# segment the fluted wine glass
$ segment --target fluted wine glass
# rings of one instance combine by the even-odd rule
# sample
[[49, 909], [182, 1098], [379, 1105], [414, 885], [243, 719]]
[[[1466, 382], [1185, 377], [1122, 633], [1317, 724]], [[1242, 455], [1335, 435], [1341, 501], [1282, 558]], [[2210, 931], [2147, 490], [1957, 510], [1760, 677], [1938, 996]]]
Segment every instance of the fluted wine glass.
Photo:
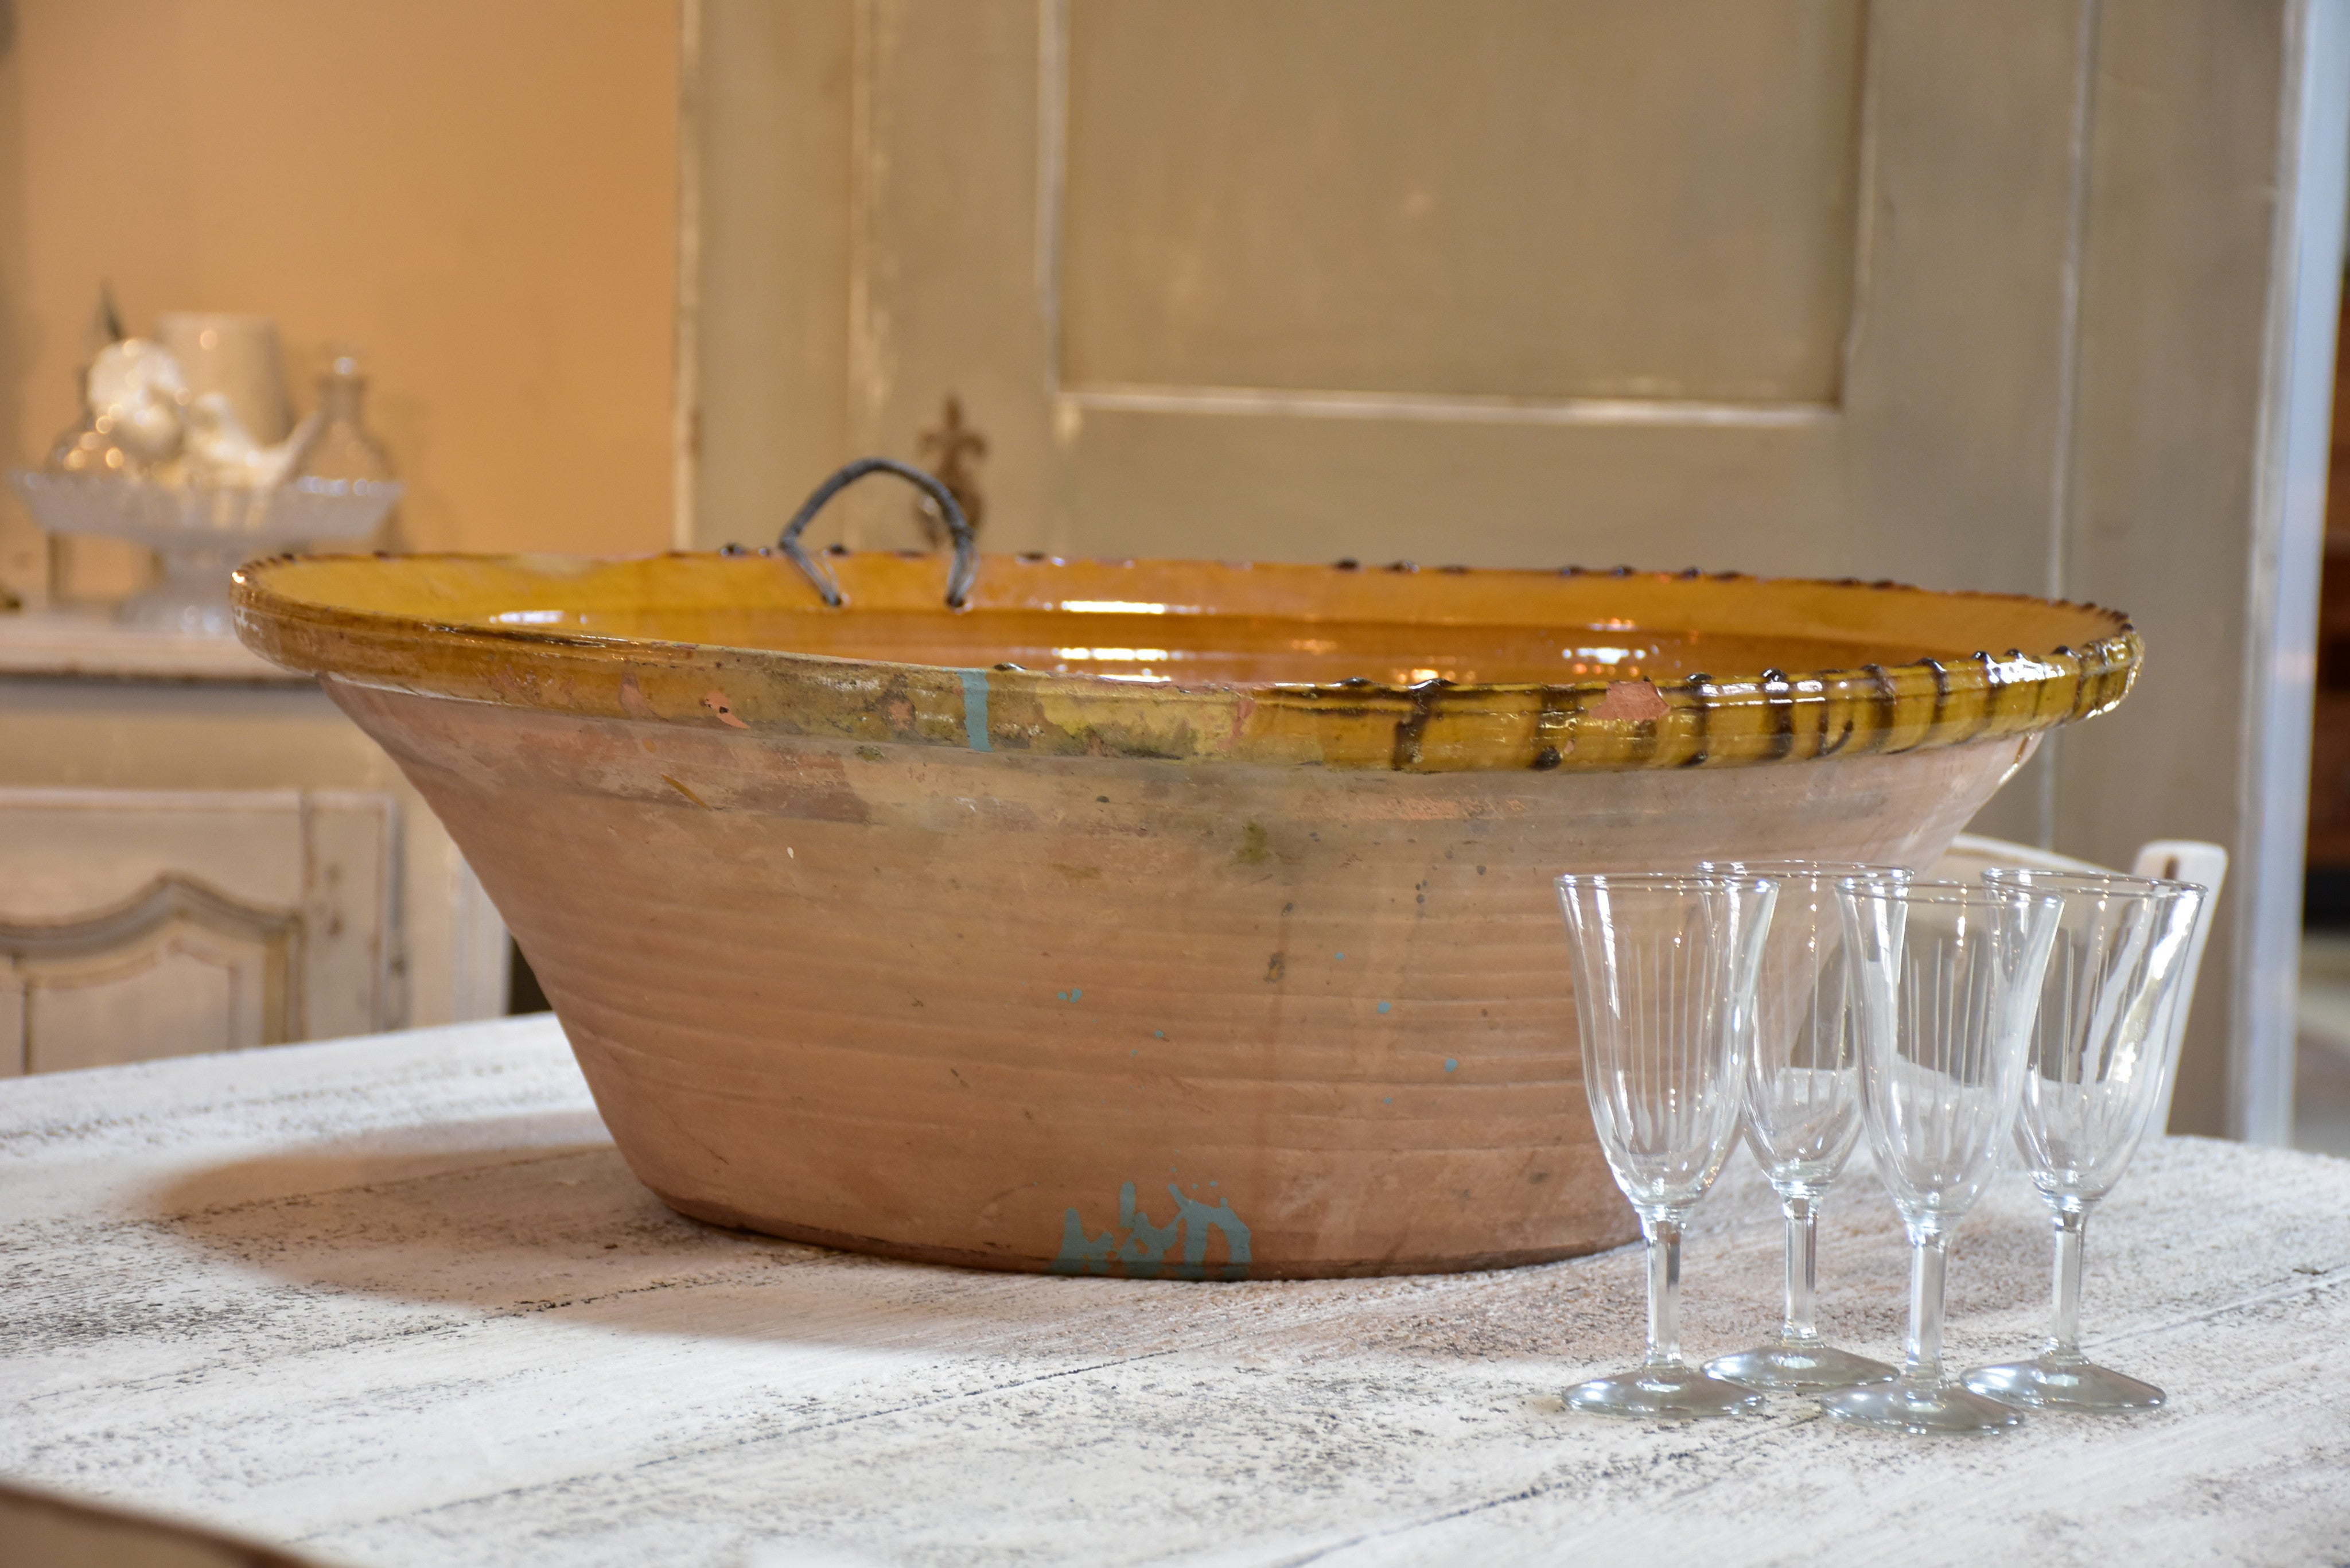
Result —
[[1943, 1377], [1941, 1353], [1947, 1238], [1990, 1182], [2015, 1119], [2033, 1017], [2055, 929], [2058, 901], [2054, 895], [2012, 887], [1934, 882], [1897, 883], [1848, 878], [1837, 888], [1861, 1017], [1862, 1114], [1878, 1170], [1903, 1220], [1912, 1251], [1908, 1327], [1903, 1364], [1893, 1382], [1829, 1390], [1816, 1396], [1825, 1412], [1839, 1421], [1911, 1433], [1997, 1433], [2021, 1422], [2020, 1412]]
[[1565, 1397], [1574, 1409], [1626, 1417], [1678, 1420], [1759, 1410], [1762, 1396], [1711, 1376], [1682, 1358], [1678, 1337], [1680, 1241], [1688, 1216], [1716, 1179], [1738, 1134], [1744, 1037], [1741, 1016], [1750, 998], [1776, 888], [1767, 879], [1738, 875], [1596, 874], [1561, 876], [1557, 883], [1570, 941], [1584, 1076], [1596, 1133], [1613, 1176], [1639, 1215], [1648, 1253], [1648, 1323], [1646, 1357], [1638, 1369], [1577, 1385]]
[[1825, 1344], [1815, 1321], [1818, 1215], [1860, 1135], [1857, 1023], [1851, 995], [1835, 884], [1846, 876], [1906, 882], [1907, 869], [1852, 863], [1782, 860], [1700, 864], [1700, 870], [1760, 876], [1777, 881], [1778, 890], [1746, 1022], [1748, 1035], [1743, 1092], [1745, 1140], [1779, 1197], [1786, 1229], [1784, 1308], [1776, 1339], [1706, 1363], [1709, 1374], [1752, 1387], [1794, 1394], [1892, 1378], [1894, 1367]]
[[2079, 1351], [2079, 1310], [2085, 1227], [2090, 1212], [2123, 1176], [2172, 1067], [2178, 1035], [2168, 1018], [2181, 986], [2205, 888], [2180, 881], [1995, 867], [1984, 878], [2061, 898], [2054, 948], [2044, 975], [2027, 1066], [2016, 1140], [2054, 1221], [2054, 1323], [2040, 1353], [2028, 1360], [1974, 1368], [1962, 1380], [1979, 1395], [2029, 1407], [2103, 1413], [2155, 1408], [2167, 1397], [2159, 1387], [2089, 1362]]

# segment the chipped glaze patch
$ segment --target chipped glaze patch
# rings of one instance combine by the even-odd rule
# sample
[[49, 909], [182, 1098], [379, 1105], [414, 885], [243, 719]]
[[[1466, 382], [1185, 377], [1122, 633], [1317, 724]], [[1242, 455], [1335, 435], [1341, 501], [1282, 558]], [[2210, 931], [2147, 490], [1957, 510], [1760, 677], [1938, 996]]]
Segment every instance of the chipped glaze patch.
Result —
[[1645, 680], [1610, 682], [1603, 700], [1587, 711], [1590, 718], [1606, 721], [1651, 721], [1665, 717], [1672, 708], [1654, 683]]
[[723, 724], [738, 730], [747, 730], [750, 726], [733, 712], [731, 702], [723, 690], [713, 688], [701, 699], [702, 705], [709, 710]]
[[[1164, 1226], [1154, 1224], [1138, 1203], [1136, 1184], [1129, 1181], [1121, 1186], [1118, 1225], [1090, 1237], [1078, 1208], [1066, 1210], [1061, 1249], [1048, 1272], [1060, 1274], [1122, 1274], [1127, 1277], [1238, 1281], [1247, 1279], [1251, 1259], [1249, 1227], [1238, 1218], [1227, 1198], [1212, 1208], [1187, 1196], [1171, 1181], [1167, 1189], [1177, 1208], [1173, 1218]], [[1226, 1262], [1211, 1270], [1206, 1262], [1211, 1231], [1223, 1236]], [[1170, 1262], [1168, 1252], [1180, 1241], [1180, 1259]]]

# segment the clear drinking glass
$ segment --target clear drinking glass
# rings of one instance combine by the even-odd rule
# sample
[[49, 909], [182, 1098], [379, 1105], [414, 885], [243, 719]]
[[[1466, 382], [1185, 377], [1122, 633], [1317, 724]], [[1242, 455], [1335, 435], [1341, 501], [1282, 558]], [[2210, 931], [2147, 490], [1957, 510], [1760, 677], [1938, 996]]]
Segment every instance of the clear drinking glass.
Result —
[[1857, 1023], [1850, 992], [1836, 884], [1846, 876], [1901, 882], [1912, 875], [1902, 867], [1789, 860], [1700, 864], [1700, 870], [1759, 876], [1777, 881], [1778, 890], [1746, 1022], [1748, 1036], [1743, 1095], [1745, 1140], [1778, 1194], [1786, 1227], [1784, 1312], [1776, 1340], [1708, 1362], [1705, 1370], [1716, 1376], [1765, 1390], [1798, 1393], [1891, 1379], [1894, 1367], [1825, 1344], [1815, 1323], [1818, 1214], [1859, 1137]]
[[2144, 1132], [2171, 1067], [2178, 1032], [2169, 1026], [2172, 1005], [2180, 990], [2205, 888], [2186, 882], [1995, 867], [1984, 880], [2060, 898], [2056, 936], [2031, 1039], [2017, 1137], [2035, 1185], [2051, 1210], [2055, 1241], [2053, 1328], [2039, 1355], [2024, 1361], [1975, 1368], [1962, 1378], [1972, 1391], [2012, 1405], [2072, 1411], [2111, 1412], [2154, 1408], [2166, 1399], [2161, 1388], [2086, 1361], [2077, 1345], [2085, 1232], [2091, 1209], [2117, 1183]]
[[1762, 1396], [1707, 1374], [1681, 1357], [1678, 1341], [1679, 1251], [1683, 1225], [1721, 1170], [1737, 1135], [1744, 1038], [1741, 1017], [1749, 1002], [1776, 888], [1765, 878], [1734, 875], [1614, 874], [1561, 876], [1557, 883], [1570, 940], [1585, 1081], [1598, 1141], [1618, 1185], [1638, 1213], [1648, 1247], [1648, 1354], [1638, 1369], [1579, 1385], [1566, 1393], [1568, 1406], [1586, 1412], [1638, 1418], [1676, 1420], [1759, 1410]]
[[1825, 1413], [1841, 1421], [1913, 1433], [1994, 1433], [2021, 1423], [2020, 1412], [1943, 1378], [1941, 1347], [1947, 1237], [1990, 1181], [2014, 1122], [2033, 1019], [2055, 930], [2059, 902], [2054, 895], [2011, 886], [1928, 882], [1896, 883], [1853, 878], [1839, 883], [1838, 897], [1861, 1019], [1863, 1116], [1878, 1169], [1902, 1218], [1912, 1251], [1908, 1331], [1904, 1361], [1894, 1382], [1826, 1391], [1817, 1397]]

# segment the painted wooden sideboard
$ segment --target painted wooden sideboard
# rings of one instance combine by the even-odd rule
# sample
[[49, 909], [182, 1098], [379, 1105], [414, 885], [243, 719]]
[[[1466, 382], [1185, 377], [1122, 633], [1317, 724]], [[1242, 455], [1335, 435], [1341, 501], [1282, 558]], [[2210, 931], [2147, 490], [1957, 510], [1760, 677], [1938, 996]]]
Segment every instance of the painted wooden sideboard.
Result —
[[52, 1071], [495, 1016], [505, 1011], [506, 931], [461, 855], [391, 763], [307, 681], [284, 675], [225, 639], [135, 633], [92, 616], [0, 614], [0, 1075]]

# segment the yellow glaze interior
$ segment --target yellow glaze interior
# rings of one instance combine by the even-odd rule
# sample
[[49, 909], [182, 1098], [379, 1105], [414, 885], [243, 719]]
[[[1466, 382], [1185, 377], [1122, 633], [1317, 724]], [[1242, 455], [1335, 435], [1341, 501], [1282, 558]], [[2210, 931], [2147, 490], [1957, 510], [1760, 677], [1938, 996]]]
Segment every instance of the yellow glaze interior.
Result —
[[829, 609], [788, 560], [762, 553], [605, 560], [542, 556], [286, 557], [248, 565], [235, 586], [240, 636], [276, 663], [378, 687], [562, 712], [974, 750], [1439, 771], [1718, 765], [1935, 746], [2036, 731], [2108, 710], [2126, 693], [2142, 650], [2125, 617], [2093, 606], [1873, 584], [1690, 574], [1582, 573], [986, 557], [967, 609], [944, 607], [940, 558], [876, 552], [828, 558], [848, 602]]

